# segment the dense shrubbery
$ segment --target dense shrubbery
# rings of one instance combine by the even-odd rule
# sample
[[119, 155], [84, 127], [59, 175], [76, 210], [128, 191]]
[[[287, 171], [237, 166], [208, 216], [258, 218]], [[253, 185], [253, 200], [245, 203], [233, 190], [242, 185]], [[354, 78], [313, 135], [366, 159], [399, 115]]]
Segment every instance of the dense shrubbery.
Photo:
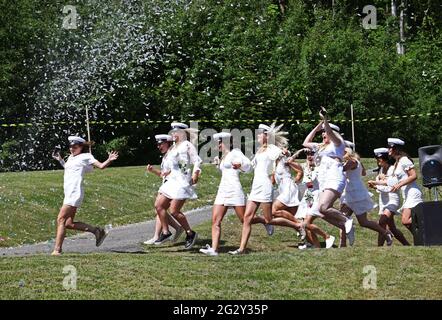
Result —
[[[72, 43], [94, 44], [103, 41], [119, 41], [124, 50], [132, 50], [127, 41], [109, 33], [109, 25], [117, 31], [121, 23], [113, 13], [123, 11], [125, 15], [145, 13], [146, 21], [140, 28], [160, 38], [154, 61], [127, 60], [127, 66], [108, 70], [103, 66], [94, 70], [89, 81], [96, 84], [93, 89], [83, 88], [83, 94], [70, 101], [49, 99], [46, 117], [51, 118], [54, 110], [66, 110], [69, 120], [84, 121], [84, 105], [90, 106], [92, 120], [133, 120], [210, 119], [218, 122], [199, 124], [217, 129], [233, 125], [227, 120], [238, 119], [257, 119], [316, 118], [319, 105], [328, 105], [332, 118], [340, 120], [350, 118], [350, 103], [354, 105], [356, 119], [442, 111], [442, 21], [440, 1], [407, 1], [406, 55], [398, 55], [395, 48], [399, 38], [398, 18], [391, 16], [390, 0], [360, 1], [330, 1], [287, 0], [283, 12], [277, 0], [226, 0], [164, 1], [150, 0], [128, 1], [92, 5], [90, 1], [74, 1], [82, 18], [79, 30], [61, 30], [63, 2], [57, 1], [19, 0], [14, 2], [0, 0], [0, 86], [1, 122], [8, 123], [37, 116], [32, 106], [42, 104], [42, 93], [37, 84], [48, 83], [44, 89], [50, 91], [55, 75], [50, 72], [56, 63], [74, 64], [85, 57]], [[356, 142], [363, 155], [370, 155], [372, 148], [384, 145], [387, 137], [393, 135], [405, 138], [410, 152], [416, 156], [418, 146], [441, 143], [440, 116], [356, 124]], [[153, 133], [169, 129], [167, 124], [152, 125], [92, 126], [93, 139], [99, 144], [120, 137], [129, 137], [120, 141], [130, 153], [119, 161], [120, 165], [141, 163], [158, 156], [152, 145]], [[11, 140], [19, 142], [24, 154], [37, 141], [33, 156], [23, 156], [30, 168], [51, 167], [50, 162], [41, 161], [66, 134], [84, 131], [80, 125], [69, 128], [50, 127], [35, 134], [32, 128], [3, 129], [0, 133], [0, 146]], [[378, 29], [362, 29], [362, 7], [373, 3], [378, 9]], [[311, 123], [287, 124], [294, 149], [299, 146]], [[4, 159], [7, 151], [2, 152], [3, 169], [22, 169], [16, 162]], [[341, 124], [348, 138], [350, 134], [350, 123]], [[234, 127], [245, 128], [252, 124], [241, 123]], [[96, 150], [103, 154], [104, 146]]]

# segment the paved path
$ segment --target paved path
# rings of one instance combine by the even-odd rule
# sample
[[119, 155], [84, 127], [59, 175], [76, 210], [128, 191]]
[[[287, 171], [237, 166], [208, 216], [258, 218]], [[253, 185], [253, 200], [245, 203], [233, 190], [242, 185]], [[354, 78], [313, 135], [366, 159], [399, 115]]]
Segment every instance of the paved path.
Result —
[[[65, 239], [63, 247], [63, 252], [68, 253], [118, 252], [130, 253], [143, 252], [145, 251], [141, 243], [151, 237], [154, 232], [155, 220], [151, 220], [145, 222], [118, 227], [112, 229], [103, 244], [98, 249], [95, 245], [95, 237], [89, 233], [82, 233]], [[24, 245], [19, 247], [5, 248], [0, 248], [0, 257], [9, 256], [23, 256], [43, 253], [47, 254], [52, 252], [54, 243], [46, 241], [46, 242], [30, 245]], [[202, 208], [193, 210], [185, 213], [191, 226], [195, 226], [211, 219], [211, 214], [212, 206]]]

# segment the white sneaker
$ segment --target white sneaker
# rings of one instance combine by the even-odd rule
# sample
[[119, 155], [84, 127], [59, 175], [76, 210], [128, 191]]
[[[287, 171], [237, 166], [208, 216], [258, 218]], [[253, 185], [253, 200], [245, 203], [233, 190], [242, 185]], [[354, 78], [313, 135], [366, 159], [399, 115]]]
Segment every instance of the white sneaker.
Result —
[[332, 248], [335, 240], [335, 237], [331, 235], [330, 236], [329, 238], [325, 240], [326, 242], [326, 247], [327, 249]]
[[240, 255], [244, 254], [242, 250], [241, 252], [240, 249], [238, 249], [236, 250], [227, 252], [231, 255]]
[[270, 236], [273, 235], [274, 231], [274, 226], [269, 224], [266, 224], [264, 225], [268, 235]]
[[210, 256], [218, 256], [218, 253], [212, 248], [211, 248], [209, 244], [206, 244], [205, 248], [201, 248], [199, 251], [204, 254]]
[[143, 243], [143, 244], [148, 245], [153, 245], [157, 239], [158, 238], [152, 238], [144, 242]]
[[355, 231], [353, 226], [350, 231], [346, 235], [349, 241], [350, 246], [354, 246], [353, 245], [355, 241]]
[[173, 242], [173, 243], [177, 241], [184, 232], [184, 228], [180, 227], [181, 228], [177, 229], [171, 241]]
[[350, 233], [350, 232], [353, 227], [353, 220], [352, 218], [348, 218], [346, 222], [345, 223], [345, 228], [346, 234]]
[[387, 233], [386, 238], [386, 240], [387, 246], [391, 246], [393, 243], [393, 237], [391, 233]]
[[301, 226], [299, 230], [300, 237], [300, 241], [303, 242], [305, 241], [306, 237], [306, 233], [305, 228], [303, 224], [301, 224]]

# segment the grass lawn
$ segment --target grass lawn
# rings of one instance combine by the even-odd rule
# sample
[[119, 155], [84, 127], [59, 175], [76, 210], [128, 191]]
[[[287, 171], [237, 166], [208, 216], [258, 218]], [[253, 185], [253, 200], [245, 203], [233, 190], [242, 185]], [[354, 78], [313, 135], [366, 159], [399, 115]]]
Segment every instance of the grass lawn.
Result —
[[[182, 249], [182, 242], [158, 247], [146, 247], [143, 254], [66, 254], [61, 257], [52, 257], [43, 255], [0, 259], [0, 299], [442, 299], [442, 293], [442, 247], [403, 247], [395, 241], [393, 247], [376, 248], [377, 236], [374, 232], [356, 226], [356, 242], [353, 248], [309, 250], [301, 251], [295, 248], [297, 241], [293, 230], [278, 228], [272, 237], [267, 236], [262, 225], [254, 225], [249, 246], [251, 254], [235, 257], [227, 255], [226, 251], [236, 249], [239, 244], [241, 226], [234, 215], [224, 220], [221, 255], [217, 257], [207, 257], [197, 252], [200, 246], [210, 242], [210, 221], [195, 228], [200, 233], [200, 239], [196, 247], [189, 252]], [[9, 245], [51, 239], [56, 229], [51, 223], [55, 219], [59, 205], [62, 200], [61, 172], [0, 174], [0, 235], [16, 234], [5, 242]], [[145, 177], [141, 167], [129, 168], [113, 168], [103, 172], [97, 171], [87, 177], [86, 202], [80, 214], [87, 221], [103, 224], [111, 223], [115, 225], [141, 221], [153, 217], [152, 201], [160, 182], [154, 177]], [[200, 199], [187, 205], [187, 209], [210, 204], [213, 200], [219, 178], [213, 167], [206, 167], [198, 191]], [[63, 289], [63, 269], [67, 264], [76, 267], [78, 278], [76, 291], [71, 291]], [[364, 269], [372, 265], [376, 271], [376, 289], [364, 289]], [[339, 231], [318, 220], [319, 225], [337, 237]], [[244, 185], [248, 192], [251, 175], [244, 175]], [[374, 161], [366, 160], [366, 168], [374, 168]], [[411, 233], [401, 228], [408, 239], [412, 241]], [[377, 220], [377, 212], [373, 211], [370, 216]]]

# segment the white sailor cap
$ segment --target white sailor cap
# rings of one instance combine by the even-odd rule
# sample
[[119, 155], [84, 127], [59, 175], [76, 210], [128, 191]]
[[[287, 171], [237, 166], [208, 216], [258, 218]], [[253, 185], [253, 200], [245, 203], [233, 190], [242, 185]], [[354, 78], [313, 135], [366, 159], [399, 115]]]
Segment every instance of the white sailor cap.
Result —
[[405, 142], [403, 140], [396, 138], [388, 138], [388, 145], [391, 147], [398, 145], [401, 146], [405, 145]]
[[69, 136], [68, 139], [70, 145], [83, 144], [87, 141], [86, 140], [78, 136]]
[[231, 137], [231, 133], [225, 132], [219, 132], [221, 133], [217, 133], [213, 135], [213, 137], [215, 140], [219, 140], [227, 138], [230, 138]]
[[189, 126], [183, 123], [178, 122], [175, 122], [171, 123], [172, 130], [173, 129], [187, 129], [188, 127]]
[[353, 142], [346, 140], [344, 140], [345, 146], [354, 150], [355, 144]]
[[[329, 123], [329, 125], [331, 128], [333, 130], [339, 133], [340, 132], [340, 128], [338, 126], [331, 123]], [[324, 129], [324, 124], [322, 124], [322, 129]]]
[[155, 140], [156, 138], [157, 143], [161, 143], [167, 141], [173, 141], [173, 137], [171, 135], [163, 134], [158, 134], [160, 135], [155, 135]]
[[386, 148], [377, 148], [373, 150], [374, 153], [376, 157], [382, 156], [383, 155], [388, 154], [388, 149]]
[[271, 131], [271, 127], [268, 126], [264, 124], [260, 124], [258, 128], [260, 130], [261, 130], [266, 133], [267, 132]]

